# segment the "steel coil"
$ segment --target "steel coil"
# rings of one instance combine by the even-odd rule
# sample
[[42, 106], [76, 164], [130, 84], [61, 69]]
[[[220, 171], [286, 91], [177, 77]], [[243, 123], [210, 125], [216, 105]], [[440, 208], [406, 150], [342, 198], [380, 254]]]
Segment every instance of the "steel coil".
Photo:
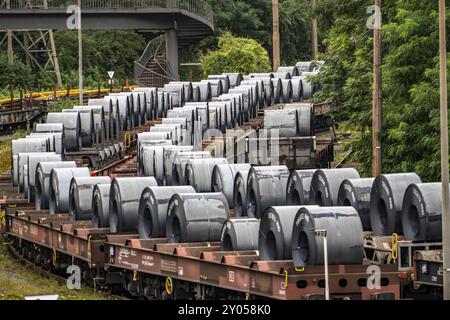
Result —
[[[165, 186], [172, 186], [173, 184], [173, 178], [172, 176], [173, 172], [173, 168], [175, 157], [178, 152], [189, 152], [193, 151], [193, 147], [191, 146], [181, 146], [177, 148], [176, 147], [172, 147], [168, 146], [170, 147], [165, 147], [163, 150], [163, 172], [164, 176], [163, 180]], [[157, 169], [156, 174], [159, 178], [159, 173]]]
[[65, 161], [63, 162], [42, 162], [38, 163], [36, 170], [35, 181], [35, 206], [36, 210], [43, 210], [48, 209], [49, 205], [50, 191], [50, 176], [52, 169], [61, 168], [77, 168], [76, 162], [72, 161]]
[[172, 107], [174, 108], [178, 108], [183, 106], [186, 101], [185, 98], [186, 93], [185, 92], [185, 87], [183, 84], [179, 83], [174, 83], [170, 83], [165, 85], [163, 89], [164, 92], [168, 92], [171, 95], [172, 99]]
[[154, 238], [166, 238], [166, 221], [169, 202], [173, 195], [178, 194], [195, 193], [195, 190], [189, 186], [180, 186], [176, 187], [147, 187], [143, 192], [140, 201], [139, 207], [138, 228], [141, 239]]
[[216, 165], [224, 164], [228, 164], [227, 160], [223, 158], [213, 158], [209, 159], [190, 159], [186, 165], [185, 174], [185, 181], [187, 185], [191, 185], [198, 192], [211, 192], [212, 190], [211, 179], [212, 181], [212, 171]]
[[28, 156], [28, 160], [27, 164], [28, 168], [28, 190], [27, 197], [29, 202], [35, 202], [35, 193], [37, 172], [37, 168], [40, 162], [62, 162], [62, 156], [58, 154], [46, 153], [48, 154], [31, 154]]
[[229, 92], [231, 94], [241, 94], [242, 96], [242, 107], [240, 113], [242, 114], [242, 118], [243, 118], [241, 122], [245, 122], [249, 121], [250, 116], [250, 112], [253, 105], [251, 87], [245, 86], [246, 87], [240, 86], [233, 89], [230, 89]]
[[378, 176], [375, 181], [371, 192], [370, 209], [370, 219], [373, 232], [377, 236], [389, 236], [395, 233], [400, 235], [403, 234], [402, 227], [402, 215], [404, 196], [407, 188], [413, 184], [419, 184], [422, 182], [419, 176], [414, 173], [404, 173], [400, 174], [391, 174]]
[[290, 74], [288, 75], [292, 78], [293, 77], [299, 76], [299, 71], [297, 67], [295, 66], [289, 66], [285, 67], [279, 67], [277, 71], [278, 74]]
[[289, 177], [287, 186], [286, 197], [287, 205], [291, 206], [300, 205], [308, 205], [310, 202], [309, 195], [310, 197], [310, 190], [312, 178], [316, 170], [295, 170], [291, 172]]
[[150, 177], [155, 176], [155, 166], [156, 166], [154, 162], [155, 158], [154, 154], [156, 149], [162, 151], [164, 147], [172, 145], [172, 142], [167, 140], [162, 140], [160, 141], [152, 141], [152, 145], [145, 145], [141, 147], [141, 151], [139, 152], [138, 165], [138, 170], [139, 176], [145, 176]]
[[324, 265], [324, 252], [323, 237], [315, 232], [325, 230], [327, 233], [328, 265], [362, 265], [364, 254], [364, 235], [359, 215], [353, 207], [329, 207], [325, 208], [315, 207], [316, 208], [306, 207], [299, 210], [295, 219], [292, 234], [292, 256], [295, 267], [303, 267], [307, 265]]
[[307, 137], [314, 136], [315, 132], [314, 123], [314, 108], [313, 104], [303, 103], [299, 103], [295, 104], [291, 104], [284, 106], [285, 110], [293, 109], [297, 111], [298, 129], [298, 135], [301, 137]]
[[35, 130], [36, 133], [40, 133], [44, 134], [47, 133], [54, 135], [55, 143], [55, 152], [63, 156], [65, 153], [65, 143], [64, 126], [61, 122], [61, 124], [50, 124], [44, 123], [46, 124], [37, 124]]
[[35, 137], [37, 138], [16, 139], [12, 140], [11, 145], [12, 174], [13, 186], [18, 186], [19, 182], [19, 169], [20, 169], [18, 161], [18, 157], [19, 153], [31, 153], [40, 152], [42, 153], [49, 152], [50, 149], [49, 144], [49, 139], [46, 137]]
[[343, 169], [323, 169], [317, 170], [314, 174], [311, 182], [310, 195], [310, 204], [313, 204], [321, 206], [337, 206], [337, 201], [339, 189], [343, 181], [347, 179], [359, 179], [360, 176], [357, 170], [352, 168], [347, 168]]
[[177, 152], [174, 157], [172, 171], [172, 185], [180, 186], [186, 184], [185, 179], [185, 171], [186, 165], [190, 160], [195, 159], [202, 159], [211, 158], [210, 152], [204, 151], [198, 152]]
[[215, 79], [217, 80], [201, 80], [201, 83], [209, 83], [211, 87], [211, 98], [218, 97], [222, 94], [228, 92], [224, 92], [223, 83], [223, 81], [221, 80]]
[[222, 86], [223, 90], [221, 94], [223, 93], [224, 94], [228, 93], [228, 92], [231, 87], [231, 83], [230, 79], [228, 75], [223, 74], [221, 75], [209, 75], [207, 79], [210, 80], [219, 80], [222, 82]]
[[138, 214], [140, 198], [145, 188], [159, 185], [153, 177], [141, 177], [139, 178], [116, 178], [112, 181], [110, 193], [110, 204], [109, 225], [112, 233], [123, 232], [135, 232], [138, 228]]
[[106, 139], [107, 139], [107, 129], [105, 117], [105, 113], [104, 109], [102, 105], [92, 105], [90, 106], [85, 106], [77, 107], [77, 110], [91, 110], [93, 114], [93, 140], [98, 134], [98, 138], [102, 141]]
[[70, 184], [69, 195], [69, 213], [77, 220], [92, 220], [93, 214], [93, 197], [94, 187], [98, 184], [111, 184], [111, 177], [73, 177]]
[[296, 68], [298, 69], [300, 75], [304, 72], [312, 72], [313, 70], [313, 65], [311, 61], [306, 61], [308, 62], [299, 62], [296, 64]]
[[55, 134], [51, 133], [37, 133], [33, 132], [26, 136], [25, 138], [44, 138], [48, 139], [49, 145], [49, 152], [55, 152], [56, 154], [56, 138]]
[[301, 78], [299, 77], [294, 77], [291, 79], [292, 87], [293, 97], [293, 102], [299, 102], [303, 101], [303, 82]]
[[272, 79], [272, 80], [274, 88], [274, 94], [273, 96], [274, 100], [274, 104], [279, 104], [281, 101], [283, 92], [283, 88], [282, 79], [276, 77]]
[[290, 79], [284, 80], [285, 79], [281, 80], [282, 84], [282, 89], [281, 102], [284, 103], [292, 103], [293, 101], [293, 87], [292, 82]]
[[268, 166], [266, 167], [252, 167], [249, 172], [247, 183], [247, 192], [246, 196], [247, 212], [247, 216], [253, 218], [261, 218], [265, 210], [271, 206], [286, 205], [286, 193], [287, 183], [289, 176], [289, 169], [285, 166]]
[[317, 73], [315, 72], [302, 72], [302, 74], [300, 77], [301, 81], [302, 79], [303, 87], [303, 99], [306, 100], [311, 99], [315, 92], [316, 92], [316, 88], [312, 81], [311, 77], [313, 77], [317, 75]]
[[92, 222], [93, 228], [109, 228], [109, 209], [110, 195], [111, 183], [105, 184], [95, 184], [92, 199]]
[[182, 145], [184, 137], [182, 135], [181, 129], [181, 125], [173, 124], [168, 124], [164, 125], [160, 124], [162, 125], [156, 125], [150, 128], [150, 132], [157, 132], [161, 133], [168, 132], [172, 133], [170, 134], [173, 145]]
[[184, 89], [184, 94], [183, 103], [189, 102], [193, 101], [194, 91], [192, 82], [187, 81], [183, 82], [172, 81], [168, 84], [173, 85], [171, 84], [179, 85], [183, 85]]
[[47, 117], [47, 123], [52, 124], [61, 123], [64, 125], [65, 147], [66, 151], [70, 152], [79, 151], [81, 144], [81, 121], [79, 113], [72, 112], [72, 113], [61, 113], [49, 113]]
[[403, 232], [406, 240], [418, 242], [436, 242], [442, 240], [442, 183], [426, 183], [424, 184], [413, 184], [408, 187], [405, 193], [403, 204], [402, 219]]
[[243, 171], [249, 171], [251, 167], [249, 164], [224, 164], [220, 165], [216, 165], [212, 172], [212, 179], [211, 183], [212, 187], [212, 191], [216, 192], [220, 192], [224, 194], [228, 202], [230, 208], [234, 207], [233, 195], [235, 178], [237, 173]]
[[154, 160], [153, 158], [154, 168], [154, 176], [160, 185], [164, 185], [165, 177], [165, 168], [164, 151], [165, 149], [170, 150], [168, 149], [173, 149], [177, 151], [192, 151], [194, 147], [190, 146], [165, 146], [164, 148], [160, 149], [159, 148], [154, 150], [153, 154]]
[[260, 221], [257, 219], [229, 219], [224, 223], [221, 235], [221, 251], [254, 251], [259, 249], [258, 242], [260, 225]]
[[90, 177], [90, 172], [88, 168], [82, 167], [84, 168], [56, 168], [52, 170], [50, 174], [49, 193], [49, 211], [51, 214], [60, 213], [64, 213], [68, 212], [69, 208], [69, 198], [70, 187], [71, 181], [73, 177]]
[[343, 181], [340, 187], [338, 194], [337, 206], [353, 207], [358, 213], [360, 217], [364, 231], [371, 231], [370, 214], [370, 200], [372, 187], [375, 180], [374, 178], [370, 178], [366, 179], [347, 179]]
[[233, 186], [233, 207], [235, 211], [236, 216], [241, 217], [246, 216], [247, 212], [246, 196], [247, 192], [247, 181], [250, 168], [247, 170], [239, 170], [236, 175]]
[[295, 218], [298, 212], [303, 207], [297, 206], [272, 206], [265, 211], [261, 218], [259, 233], [259, 258], [263, 261], [288, 260], [292, 259], [292, 249], [291, 245], [292, 233]]
[[93, 114], [92, 110], [86, 110], [78, 109], [78, 107], [73, 107], [73, 109], [66, 109], [62, 110], [62, 113], [75, 113], [73, 112], [79, 113], [80, 117], [81, 125], [80, 136], [81, 134], [81, 147], [91, 147], [93, 143], [94, 139], [94, 121]]
[[167, 212], [166, 231], [167, 241], [170, 243], [184, 243], [207, 242], [213, 242], [220, 241], [221, 233], [223, 225], [229, 217], [229, 208], [225, 197], [220, 193], [192, 194], [175, 194], [170, 200]]
[[224, 73], [225, 76], [226, 74], [229, 78], [230, 82], [230, 89], [234, 88], [240, 85], [240, 84], [243, 80], [243, 75], [240, 73]]
[[274, 78], [274, 74], [272, 73], [250, 73], [249, 76], [251, 78]]
[[212, 91], [211, 84], [208, 82], [194, 82], [193, 85], [194, 87], [198, 87], [199, 92], [199, 96], [196, 100], [199, 102], [207, 102], [211, 101], [212, 97]]
[[298, 127], [297, 110], [265, 110], [264, 115], [264, 129], [267, 130], [268, 137], [272, 137], [274, 133], [278, 137], [298, 137]]

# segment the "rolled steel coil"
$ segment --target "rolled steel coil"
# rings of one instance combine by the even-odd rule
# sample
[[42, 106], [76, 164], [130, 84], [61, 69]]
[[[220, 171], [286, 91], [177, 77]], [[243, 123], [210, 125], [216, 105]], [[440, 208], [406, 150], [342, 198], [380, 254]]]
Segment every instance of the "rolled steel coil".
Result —
[[168, 84], [171, 85], [173, 84], [178, 85], [183, 85], [184, 89], [184, 95], [183, 102], [189, 102], [193, 101], [194, 91], [192, 82], [186, 81], [182, 82], [172, 81]]
[[250, 116], [250, 111], [252, 107], [253, 104], [252, 99], [252, 92], [250, 87], [246, 86], [240, 86], [233, 89], [230, 89], [229, 92], [231, 94], [242, 94], [242, 104], [241, 113], [243, 118], [242, 122], [246, 122], [249, 120]]
[[405, 193], [403, 204], [402, 221], [403, 230], [406, 240], [418, 242], [434, 242], [442, 240], [442, 183], [426, 183], [424, 184], [413, 184], [408, 187]]
[[139, 207], [138, 227], [140, 238], [144, 239], [151, 238], [166, 238], [166, 225], [167, 211], [169, 206], [169, 202], [174, 194], [191, 194], [196, 192], [191, 186], [178, 186], [176, 187], [147, 187], [143, 192], [140, 200]]
[[94, 139], [94, 121], [93, 114], [92, 110], [88, 110], [84, 109], [85, 110], [78, 109], [78, 107], [74, 107], [73, 109], [66, 109], [62, 110], [62, 113], [75, 113], [73, 112], [79, 113], [80, 117], [81, 125], [81, 129], [80, 133], [81, 137], [81, 147], [91, 147], [93, 143]]
[[269, 77], [266, 77], [262, 78], [257, 78], [262, 81], [264, 86], [264, 98], [263, 96], [264, 101], [263, 101], [265, 106], [270, 106], [274, 104], [274, 85], [273, 78]]
[[308, 205], [310, 202], [309, 195], [310, 197], [310, 190], [312, 178], [314, 174], [317, 170], [295, 170], [291, 172], [289, 177], [287, 186], [286, 197], [287, 205], [291, 206], [300, 205]]
[[[214, 129], [218, 129], [224, 131], [228, 128], [230, 128], [231, 130], [232, 124], [231, 103], [223, 102], [224, 101], [220, 102], [210, 102], [209, 105], [209, 110], [211, 111], [215, 109], [217, 114], [216, 115], [215, 126], [212, 122], [210, 124], [209, 128]], [[210, 112], [210, 118], [209, 116], [210, 123], [213, 118]]]
[[346, 168], [342, 169], [321, 169], [317, 170], [314, 174], [311, 182], [310, 195], [310, 204], [313, 204], [321, 206], [337, 206], [337, 201], [339, 189], [343, 181], [347, 179], [359, 179], [360, 176], [357, 170], [352, 168]]
[[[172, 178], [173, 170], [173, 166], [176, 154], [179, 152], [189, 152], [193, 151], [193, 146], [179, 146], [178, 148], [169, 146], [163, 149], [163, 176], [164, 174], [163, 181], [165, 186], [169, 186], [173, 185], [173, 176]], [[156, 175], [159, 179], [159, 169], [155, 171]], [[155, 164], [159, 166], [155, 161]], [[158, 150], [154, 153], [159, 152]]]
[[252, 78], [252, 79], [244, 81], [241, 82], [241, 86], [250, 86], [254, 87], [253, 94], [253, 100], [257, 102], [258, 106], [262, 107], [264, 105], [265, 99], [264, 101], [265, 93], [265, 89], [264, 82], [262, 79], [256, 78]]
[[[185, 88], [184, 84], [180, 83], [175, 83], [171, 82], [171, 83], [165, 85], [163, 89], [163, 91], [170, 93], [172, 97], [172, 107], [175, 108], [182, 107], [186, 101], [185, 98], [186, 94], [185, 92]], [[192, 94], [192, 92], [189, 93]]]
[[296, 65], [297, 70], [298, 70], [300, 76], [303, 72], [312, 72], [313, 70], [313, 65], [311, 61], [306, 61], [308, 62], [298, 62]]
[[112, 181], [110, 193], [110, 206], [109, 222], [110, 228], [112, 233], [123, 232], [134, 232], [138, 230], [138, 214], [140, 198], [145, 188], [159, 185], [153, 177], [141, 177], [139, 178], [116, 178]]
[[154, 162], [155, 158], [154, 156], [155, 150], [163, 150], [164, 147], [173, 145], [171, 141], [163, 140], [161, 141], [153, 141], [158, 143], [156, 144], [143, 146], [139, 154], [138, 167], [139, 176], [145, 176], [150, 177], [155, 176], [155, 166], [156, 166]]
[[285, 106], [285, 110], [294, 109], [297, 111], [298, 129], [298, 135], [301, 137], [305, 137], [314, 136], [315, 131], [314, 124], [314, 108], [313, 104], [303, 103], [299, 103], [295, 104], [290, 104]]
[[272, 206], [267, 209], [262, 216], [261, 219], [259, 234], [259, 258], [263, 261], [288, 260], [292, 259], [292, 249], [291, 245], [292, 233], [295, 218], [302, 206]]
[[196, 100], [199, 102], [207, 102], [211, 101], [212, 97], [212, 91], [211, 84], [208, 82], [194, 82], [193, 85], [194, 87], [198, 87], [200, 94], [198, 98]]
[[278, 78], [273, 78], [272, 80], [274, 88], [274, 96], [273, 94], [274, 100], [274, 104], [277, 104], [281, 102], [283, 91], [283, 86], [282, 79]]
[[92, 220], [93, 228], [109, 228], [109, 210], [110, 196], [111, 182], [106, 184], [95, 184], [92, 199]]
[[298, 115], [296, 110], [265, 110], [264, 115], [264, 129], [266, 130], [269, 137], [273, 136], [276, 132], [275, 136], [284, 137], [298, 137], [298, 121], [297, 117]]
[[90, 106], [83, 106], [76, 108], [79, 110], [91, 110], [93, 114], [93, 130], [94, 128], [93, 136], [94, 140], [96, 136], [97, 135], [99, 136], [97, 137], [103, 141], [107, 138], [107, 129], [105, 117], [105, 114], [103, 106], [99, 105], [92, 105]]
[[185, 181], [187, 185], [191, 185], [198, 192], [212, 192], [212, 187], [211, 183], [212, 181], [212, 171], [216, 165], [224, 164], [228, 164], [227, 160], [223, 158], [213, 158], [209, 159], [190, 159], [186, 165], [185, 174]]
[[225, 95], [221, 95], [220, 97], [214, 99], [213, 101], [218, 102], [225, 102], [230, 104], [227, 108], [227, 115], [228, 129], [230, 129], [234, 128], [240, 124], [240, 113], [242, 97], [241, 95], [229, 94]]
[[167, 116], [167, 118], [185, 118], [187, 122], [187, 129], [191, 134], [194, 133], [194, 123], [196, 119], [196, 116], [195, 109], [191, 108], [187, 108], [183, 107], [185, 108], [180, 108], [168, 111]]
[[209, 75], [207, 79], [210, 80], [220, 80], [222, 83], [223, 92], [221, 93], [225, 94], [228, 93], [228, 92], [231, 87], [231, 83], [230, 79], [228, 75], [223, 74], [221, 75]]
[[295, 218], [292, 234], [292, 256], [295, 267], [303, 267], [307, 265], [324, 265], [324, 252], [323, 237], [315, 232], [325, 230], [327, 233], [328, 265], [362, 265], [364, 256], [364, 234], [359, 215], [353, 207], [306, 207], [300, 209]]
[[131, 99], [128, 95], [122, 94], [109, 94], [114, 98], [112, 99], [116, 99], [117, 107], [115, 111], [117, 114], [120, 129], [123, 130], [130, 130], [133, 126], [133, 120], [132, 122], [133, 114], [133, 108], [132, 104]]
[[174, 157], [173, 165], [172, 170], [172, 185], [180, 186], [186, 184], [185, 179], [185, 172], [186, 164], [192, 159], [202, 159], [211, 158], [210, 152], [204, 151], [197, 152], [177, 152]]
[[282, 89], [281, 102], [284, 103], [292, 103], [293, 101], [293, 88], [292, 81], [289, 79], [286, 80], [282, 79]]
[[62, 123], [58, 124], [50, 124], [44, 123], [46, 124], [37, 124], [35, 130], [36, 133], [49, 133], [54, 135], [55, 139], [55, 151], [57, 154], [64, 155], [65, 153], [65, 143], [64, 126]]
[[298, 68], [295, 66], [288, 66], [286, 67], [279, 67], [277, 71], [277, 73], [281, 73], [284, 74], [288, 73], [292, 79], [292, 77], [300, 76]]
[[153, 157], [154, 157], [153, 161], [154, 165], [154, 176], [158, 182], [158, 183], [162, 185], [164, 184], [165, 176], [165, 171], [164, 166], [165, 168], [164, 151], [167, 150], [171, 149], [170, 150], [174, 149], [178, 151], [192, 151], [194, 147], [190, 146], [185, 146], [187, 147], [179, 146], [165, 146], [164, 148], [160, 149], [159, 148], [154, 150]]
[[62, 156], [58, 154], [47, 153], [49, 154], [31, 154], [28, 156], [28, 160], [27, 164], [28, 168], [28, 190], [27, 197], [29, 202], [35, 201], [35, 193], [37, 172], [37, 168], [40, 162], [62, 162]]
[[171, 198], [167, 212], [166, 231], [167, 241], [170, 243], [184, 243], [207, 242], [213, 242], [220, 241], [221, 233], [223, 225], [229, 217], [229, 208], [225, 197], [220, 193], [212, 193], [196, 194], [192, 193], [190, 194], [176, 194]]
[[254, 251], [259, 249], [258, 243], [259, 237], [260, 221], [257, 219], [230, 219], [225, 222], [222, 230], [221, 237], [221, 251]]
[[33, 132], [26, 136], [25, 138], [47, 138], [49, 143], [49, 152], [56, 152], [56, 139], [55, 134], [51, 133], [37, 133]]
[[303, 86], [303, 99], [306, 100], [312, 98], [316, 90], [315, 86], [312, 82], [311, 77], [313, 77], [317, 75], [317, 73], [315, 72], [303, 72], [300, 78], [302, 80]]
[[247, 183], [247, 192], [246, 196], [247, 212], [247, 216], [253, 218], [261, 218], [265, 210], [271, 206], [286, 205], [286, 191], [289, 174], [289, 169], [285, 166], [268, 166], [266, 167], [252, 167], [249, 172]]
[[157, 89], [155, 88], [136, 88], [132, 90], [134, 91], [132, 92], [139, 92], [144, 95], [143, 96], [145, 101], [145, 120], [154, 120], [156, 95]]
[[364, 232], [365, 231], [371, 231], [370, 214], [370, 200], [372, 187], [375, 180], [374, 178], [369, 178], [367, 179], [347, 179], [343, 181], [340, 187], [338, 194], [337, 206], [352, 207], [357, 211], [360, 217]]
[[251, 78], [265, 78], [269, 77], [270, 78], [274, 78], [274, 74], [272, 73], [250, 73], [249, 76]]
[[105, 129], [105, 135], [106, 140], [113, 139], [115, 135], [115, 120], [114, 115], [116, 112], [114, 109], [115, 106], [112, 99], [105, 97], [106, 98], [98, 99], [89, 99], [88, 104], [90, 106], [102, 106], [103, 108], [104, 121]]
[[290, 80], [292, 77], [290, 73], [288, 72], [275, 72], [277, 73], [273, 73], [274, 77], [275, 78], [279, 78], [283, 80]]
[[239, 170], [236, 174], [233, 187], [233, 207], [235, 211], [236, 216], [241, 217], [246, 216], [247, 212], [246, 196], [247, 194], [247, 182], [248, 176], [250, 169], [246, 170]]
[[192, 134], [189, 128], [188, 122], [186, 118], [165, 118], [161, 120], [163, 125], [173, 124], [177, 124], [181, 126], [181, 131], [183, 139], [181, 145], [187, 146], [191, 144], [192, 142]]
[[111, 177], [74, 177], [71, 181], [69, 192], [69, 213], [72, 214], [75, 220], [92, 220], [93, 214], [93, 197], [94, 187], [98, 184], [111, 184]]
[[12, 164], [12, 170], [13, 186], [19, 186], [19, 168], [18, 157], [19, 153], [36, 152], [48, 152], [50, 148], [49, 147], [49, 138], [27, 138], [25, 139], [16, 139], [12, 140], [12, 154], [11, 158]]
[[223, 164], [221, 165], [216, 165], [213, 170], [211, 179], [212, 191], [217, 192], [222, 192], [225, 196], [228, 202], [230, 208], [234, 208], [233, 194], [234, 188], [234, 184], [237, 173], [241, 171], [249, 171], [252, 165], [246, 164]]
[[156, 117], [154, 118], [162, 118], [167, 116], [167, 113], [169, 109], [168, 103], [168, 95], [164, 92], [160, 90], [160, 91], [157, 92], [157, 104]]
[[60, 213], [64, 213], [68, 212], [69, 208], [69, 203], [70, 187], [71, 181], [73, 177], [90, 177], [90, 172], [88, 168], [82, 167], [84, 168], [56, 168], [52, 170], [50, 174], [49, 195], [49, 211], [51, 214]]
[[71, 152], [75, 152], [80, 150], [81, 144], [81, 119], [79, 113], [74, 112], [70, 113], [49, 113], [47, 117], [47, 123], [50, 124], [61, 123], [64, 125], [65, 147], [66, 151]]
[[49, 205], [50, 191], [50, 176], [52, 169], [61, 168], [76, 168], [77, 166], [76, 162], [72, 161], [63, 161], [61, 162], [39, 162], [36, 169], [35, 182], [35, 206], [36, 210], [43, 210], [48, 209]]
[[259, 100], [255, 97], [257, 97], [257, 89], [256, 85], [242, 85], [242, 84], [236, 89], [244, 89], [248, 88], [250, 92], [250, 96], [251, 96], [249, 108], [248, 112], [249, 114], [249, 118], [252, 118], [256, 116], [256, 111], [258, 104], [259, 106]]
[[303, 101], [303, 83], [302, 78], [298, 77], [293, 77], [291, 80], [292, 85], [292, 89], [293, 97], [292, 95], [293, 102], [299, 102]]
[[211, 98], [218, 97], [222, 94], [228, 92], [224, 92], [223, 84], [222, 80], [216, 79], [217, 80], [212, 80], [201, 80], [201, 83], [209, 83], [211, 87]]
[[230, 89], [234, 88], [240, 85], [240, 84], [243, 80], [243, 75], [240, 73], [224, 73], [224, 75], [226, 75], [229, 77], [230, 81]]
[[371, 191], [370, 210], [370, 219], [373, 232], [377, 236], [389, 236], [395, 233], [400, 235], [403, 234], [402, 225], [402, 217], [403, 203], [406, 190], [410, 185], [422, 183], [420, 177], [414, 173], [403, 173], [401, 174], [395, 174], [381, 175], [376, 178]]
[[160, 124], [162, 125], [156, 125], [150, 128], [150, 132], [161, 132], [159, 133], [170, 132], [171, 134], [171, 138], [173, 145], [182, 145], [184, 137], [182, 135], [181, 125], [173, 124], [168, 124], [164, 125]]

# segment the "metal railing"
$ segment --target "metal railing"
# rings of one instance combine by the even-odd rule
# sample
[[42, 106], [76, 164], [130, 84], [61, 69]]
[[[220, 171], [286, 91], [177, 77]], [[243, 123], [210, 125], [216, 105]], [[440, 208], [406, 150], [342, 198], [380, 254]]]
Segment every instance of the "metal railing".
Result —
[[[175, 79], [160, 63], [160, 56], [165, 55], [165, 34], [151, 40], [148, 44], [139, 60], [134, 62], [134, 71], [135, 79], [139, 80], [145, 72], [149, 73], [151, 79], [146, 79], [159, 84], [161, 86], [170, 81]], [[163, 72], [163, 74], [154, 71], [147, 68], [147, 66], [150, 61], [154, 61], [160, 68]], [[169, 62], [164, 58], [164, 62], [169, 69], [170, 70]]]
[[[81, 9], [142, 9], [159, 8], [163, 9], [167, 8], [171, 8], [184, 10], [199, 16], [205, 19], [210, 23], [213, 24], [213, 11], [211, 6], [206, 2], [202, 0], [81, 0]], [[43, 8], [45, 2], [48, 9], [66, 9], [68, 6], [76, 4], [77, 0], [0, 0], [0, 10], [16, 9], [21, 9], [28, 10], [34, 8]]]

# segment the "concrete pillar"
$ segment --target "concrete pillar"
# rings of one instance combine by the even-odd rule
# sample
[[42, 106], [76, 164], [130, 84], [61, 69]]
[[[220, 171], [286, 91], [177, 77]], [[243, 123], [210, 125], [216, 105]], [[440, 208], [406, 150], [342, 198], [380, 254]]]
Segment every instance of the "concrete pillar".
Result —
[[170, 73], [176, 80], [180, 80], [179, 71], [179, 53], [178, 46], [177, 31], [173, 29], [166, 31], [166, 58], [170, 65]]

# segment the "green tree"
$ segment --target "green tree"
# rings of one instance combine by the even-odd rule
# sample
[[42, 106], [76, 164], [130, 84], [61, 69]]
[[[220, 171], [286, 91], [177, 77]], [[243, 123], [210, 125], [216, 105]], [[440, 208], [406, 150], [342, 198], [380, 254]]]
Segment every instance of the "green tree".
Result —
[[3, 54], [0, 54], [0, 70], [2, 70], [0, 73], [0, 88], [6, 88], [11, 85], [14, 90], [24, 91], [31, 87], [33, 80], [33, 74], [31, 70], [16, 57], [15, 57], [13, 65], [8, 64], [7, 56]]
[[240, 72], [246, 74], [254, 72], [268, 72], [271, 68], [269, 57], [267, 52], [256, 40], [232, 36], [229, 32], [219, 38], [219, 46], [218, 50], [209, 52], [205, 55], [201, 57], [202, 65], [205, 75], [214, 74], [218, 74], [226, 72]]

